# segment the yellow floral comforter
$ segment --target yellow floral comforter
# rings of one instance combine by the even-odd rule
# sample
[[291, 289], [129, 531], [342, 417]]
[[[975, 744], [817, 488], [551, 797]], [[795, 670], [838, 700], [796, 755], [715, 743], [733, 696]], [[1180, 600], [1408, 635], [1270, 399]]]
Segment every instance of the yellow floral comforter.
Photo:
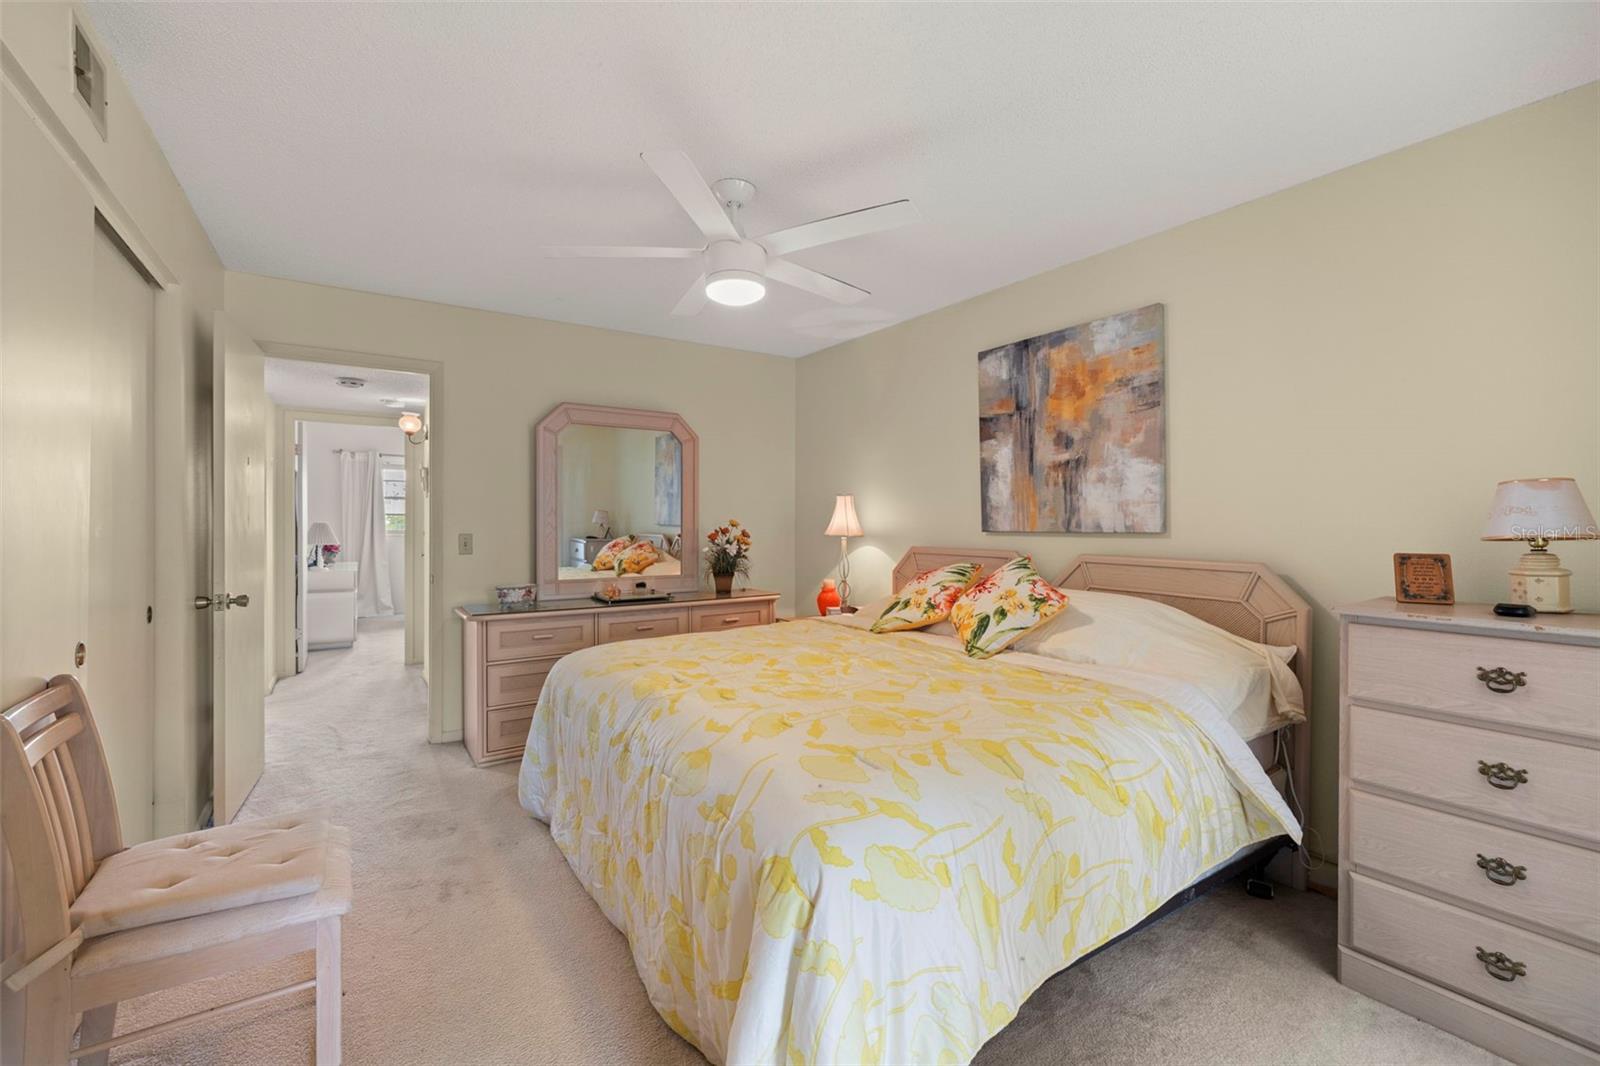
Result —
[[628, 941], [652, 1002], [668, 1023], [716, 1063], [966, 1063], [1046, 978], [1148, 915], [1179, 890], [1248, 844], [1299, 828], [1253, 759], [1219, 716], [1173, 706], [1128, 689], [1058, 672], [1030, 655], [972, 661], [951, 641], [809, 620], [730, 632], [614, 643], [568, 655], [549, 674], [534, 717], [519, 779], [520, 802], [549, 828], [577, 875]]

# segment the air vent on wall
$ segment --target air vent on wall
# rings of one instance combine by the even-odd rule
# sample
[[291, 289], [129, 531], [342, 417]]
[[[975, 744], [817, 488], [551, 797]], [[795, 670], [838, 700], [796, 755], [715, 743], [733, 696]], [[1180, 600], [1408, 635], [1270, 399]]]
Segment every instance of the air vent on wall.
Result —
[[103, 139], [106, 135], [106, 115], [105, 68], [101, 57], [95, 50], [80, 25], [74, 20], [72, 50], [75, 94], [88, 111], [91, 119]]
[[366, 384], [365, 379], [345, 376], [347, 377], [339, 377], [334, 380], [338, 386], [350, 389], [358, 389], [363, 388]]

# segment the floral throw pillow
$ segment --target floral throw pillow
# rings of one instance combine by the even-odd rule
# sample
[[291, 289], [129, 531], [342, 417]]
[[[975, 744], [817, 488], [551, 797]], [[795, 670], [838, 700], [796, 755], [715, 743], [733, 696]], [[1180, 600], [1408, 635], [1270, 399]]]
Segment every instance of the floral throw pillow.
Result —
[[609, 570], [614, 568], [617, 562], [618, 555], [633, 542], [633, 538], [630, 534], [613, 539], [605, 544], [596, 555], [591, 564], [592, 568], [596, 571]]
[[952, 606], [966, 589], [977, 579], [982, 569], [980, 564], [963, 562], [917, 574], [901, 588], [871, 627], [873, 633], [883, 633], [923, 628], [945, 620], [949, 616]]
[[1068, 604], [1068, 595], [1042, 579], [1027, 556], [1010, 561], [985, 579], [963, 592], [951, 609], [950, 618], [968, 655], [974, 658], [987, 658], [1001, 651], [1035, 627], [1062, 611]]
[[660, 560], [661, 554], [655, 545], [649, 541], [640, 541], [628, 546], [617, 555], [614, 571], [619, 575], [639, 574]]

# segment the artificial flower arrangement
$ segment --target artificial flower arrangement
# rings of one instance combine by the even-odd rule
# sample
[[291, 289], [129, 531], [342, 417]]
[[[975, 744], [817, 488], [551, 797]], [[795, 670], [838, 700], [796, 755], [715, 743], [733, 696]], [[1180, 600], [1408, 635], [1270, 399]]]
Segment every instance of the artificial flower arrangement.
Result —
[[[334, 564], [341, 549], [339, 544], [323, 544], [321, 548], [320, 567], [329, 568]], [[318, 548], [313, 544], [309, 551], [309, 562], [313, 565], [318, 565]]]
[[708, 544], [704, 550], [706, 569], [712, 576], [717, 592], [722, 593], [731, 591], [733, 578], [737, 575], [748, 575], [750, 560], [751, 532], [736, 519], [730, 519], [727, 524], [711, 531], [707, 536]]

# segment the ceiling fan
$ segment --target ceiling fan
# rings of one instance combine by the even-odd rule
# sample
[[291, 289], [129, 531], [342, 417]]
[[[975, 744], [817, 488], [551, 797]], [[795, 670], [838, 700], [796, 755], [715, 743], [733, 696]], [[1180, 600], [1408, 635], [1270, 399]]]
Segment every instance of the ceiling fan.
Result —
[[745, 179], [725, 178], [709, 184], [682, 151], [641, 152], [641, 159], [652, 169], [708, 241], [703, 247], [585, 246], [544, 248], [545, 256], [559, 258], [701, 259], [703, 271], [671, 312], [675, 315], [695, 315], [708, 299], [727, 306], [748, 306], [764, 298], [768, 279], [845, 304], [855, 303], [870, 295], [869, 291], [782, 258], [790, 253], [920, 221], [920, 215], [910, 200], [902, 199], [829, 217], [752, 238], [745, 236], [738, 215], [755, 198], [756, 186]]

